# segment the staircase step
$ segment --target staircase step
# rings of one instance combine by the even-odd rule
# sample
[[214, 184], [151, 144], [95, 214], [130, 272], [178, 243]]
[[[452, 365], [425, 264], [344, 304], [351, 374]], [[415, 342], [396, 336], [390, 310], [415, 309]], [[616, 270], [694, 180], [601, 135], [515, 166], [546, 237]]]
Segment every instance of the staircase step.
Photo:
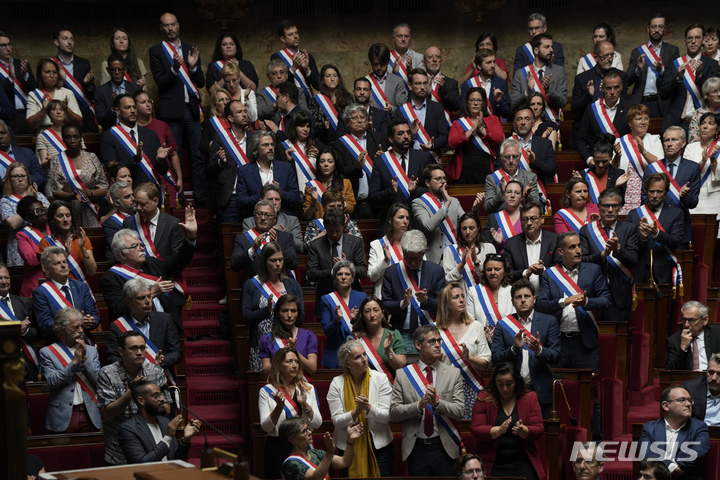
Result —
[[189, 270], [206, 268], [211, 269], [219, 269], [220, 260], [217, 256], [210, 253], [204, 253], [198, 252], [194, 255], [192, 260], [184, 272], [184, 273]]
[[239, 387], [239, 383], [231, 377], [214, 376], [210, 377], [192, 377], [187, 386], [187, 394], [188, 404], [192, 406], [205, 405], [216, 405], [225, 404], [238, 405], [240, 397]]
[[[210, 223], [214, 215], [213, 211], [206, 209], [195, 209], [195, 215], [199, 228]], [[184, 209], [178, 209], [173, 209], [172, 215], [179, 219], [183, 221], [185, 217], [185, 213]]]
[[235, 374], [235, 359], [230, 356], [216, 356], [212, 357], [193, 357], [185, 359], [186, 373], [187, 377], [198, 376], [218, 376], [220, 375], [231, 376]]
[[[250, 456], [252, 446], [248, 443], [239, 435], [228, 435], [232, 443], [220, 435], [214, 434], [207, 434], [207, 442], [210, 448], [220, 448], [234, 454], [241, 456]], [[205, 442], [202, 435], [197, 435], [192, 441], [189, 453], [189, 458], [199, 458], [200, 452], [204, 447]]]
[[201, 340], [203, 341], [185, 342], [185, 358], [197, 357], [218, 356], [232, 356], [230, 341], [222, 340]]

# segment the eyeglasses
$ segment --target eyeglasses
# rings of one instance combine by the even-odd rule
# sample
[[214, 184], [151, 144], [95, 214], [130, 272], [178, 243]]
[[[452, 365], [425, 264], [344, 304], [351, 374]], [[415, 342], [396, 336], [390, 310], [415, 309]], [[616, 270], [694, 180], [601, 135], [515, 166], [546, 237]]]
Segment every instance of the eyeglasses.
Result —
[[12, 48], [12, 44], [11, 42], [7, 42], [9, 43], [0, 44], [0, 48]]
[[20, 175], [19, 174], [17, 175], [10, 175], [10, 179], [18, 180], [19, 179], [26, 179], [27, 177], [28, 176], [24, 174]]
[[126, 248], [129, 250], [144, 250], [145, 248], [145, 244], [141, 243], [137, 243], [130, 245]]
[[522, 217], [522, 219], [521, 219], [523, 223], [529, 223], [527, 222], [533, 223], [540, 219], [542, 217], [537, 216], [533, 216], [531, 217]]
[[681, 398], [666, 401], [668, 402], [666, 403], [671, 403], [676, 402], [679, 404], [691, 403], [689, 404], [694, 405], [694, 399], [690, 398], [681, 397]]
[[423, 340], [429, 345], [442, 345], [443, 341], [441, 338], [435, 338], [437, 339], [433, 339]]
[[36, 216], [42, 215], [47, 213], [48, 209], [43, 207], [43, 208], [34, 209], [33, 212]]
[[124, 350], [129, 350], [133, 352], [145, 351], [147, 347], [146, 345], [136, 345], [138, 346], [123, 347]]
[[600, 204], [599, 207], [608, 210], [612, 209], [614, 210], [619, 209], [621, 206], [618, 204]]
[[605, 60], [612, 59], [615, 57], [616, 53], [615, 52], [604, 55], [597, 55], [598, 58], [602, 60]]
[[507, 154], [503, 155], [503, 158], [508, 159], [518, 160], [520, 159], [520, 155], [514, 155]]
[[681, 324], [687, 323], [691, 325], [693, 325], [703, 318], [707, 318], [705, 316], [696, 318], [690, 317], [682, 317], [680, 320]]
[[483, 102], [482, 98], [470, 98], [466, 101], [469, 103], [474, 104], [479, 104]]
[[263, 212], [255, 212], [255, 215], [261, 218], [271, 218], [275, 217], [275, 214], [271, 213]]

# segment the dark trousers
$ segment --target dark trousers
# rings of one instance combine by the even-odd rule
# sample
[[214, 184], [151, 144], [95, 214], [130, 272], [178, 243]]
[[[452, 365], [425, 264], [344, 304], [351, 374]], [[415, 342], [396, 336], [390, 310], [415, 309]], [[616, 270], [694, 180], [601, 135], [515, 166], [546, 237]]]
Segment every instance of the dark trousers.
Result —
[[195, 201], [204, 204], [207, 199], [206, 170], [205, 163], [199, 149], [201, 134], [201, 124], [199, 118], [196, 118], [190, 110], [189, 104], [186, 104], [184, 116], [182, 119], [164, 119], [168, 125], [170, 129], [177, 146], [179, 155], [181, 154], [183, 146], [183, 139], [187, 139], [187, 146], [190, 156], [192, 183]]
[[407, 459], [408, 472], [410, 476], [451, 476], [454, 459], [449, 456], [445, 450], [439, 438], [440, 437], [436, 437], [427, 441], [435, 440], [435, 443], [425, 444], [424, 440], [418, 439], [412, 451]]
[[264, 455], [265, 478], [270, 479], [278, 479], [282, 478], [282, 466], [284, 461], [290, 453], [289, 449], [283, 440], [278, 437], [268, 435], [266, 437]]
[[242, 222], [243, 218], [241, 214], [241, 211], [237, 203], [238, 195], [232, 194], [228, 202], [225, 206], [219, 206], [218, 211], [219, 209], [218, 216], [221, 223], [238, 223]]
[[641, 102], [644, 105], [649, 109], [651, 118], [655, 118], [663, 116], [661, 112], [659, 103], [657, 99], [646, 101], [645, 100]]

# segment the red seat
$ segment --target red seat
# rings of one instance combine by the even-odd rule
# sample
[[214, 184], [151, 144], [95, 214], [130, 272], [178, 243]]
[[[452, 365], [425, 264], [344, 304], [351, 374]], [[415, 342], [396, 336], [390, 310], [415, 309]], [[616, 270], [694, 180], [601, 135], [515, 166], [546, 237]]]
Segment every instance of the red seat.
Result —
[[30, 426], [32, 435], [44, 435], [52, 433], [48, 431], [44, 428], [45, 423], [49, 394], [45, 393], [41, 394], [34, 394], [28, 395], [28, 409], [30, 413]]

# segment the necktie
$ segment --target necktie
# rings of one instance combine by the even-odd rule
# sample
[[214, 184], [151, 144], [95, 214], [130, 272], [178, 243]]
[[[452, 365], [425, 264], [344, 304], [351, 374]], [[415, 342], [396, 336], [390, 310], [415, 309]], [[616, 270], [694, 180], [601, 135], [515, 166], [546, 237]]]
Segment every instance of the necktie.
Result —
[[[433, 436], [434, 431], [433, 416], [432, 412], [426, 404], [424, 415], [424, 431], [425, 435], [429, 438]], [[431, 366], [427, 366], [425, 369], [426, 373], [426, 377], [429, 384], [433, 384], [433, 370]]]
[[540, 69], [538, 72], [538, 78], [541, 83], [542, 83], [542, 78], [543, 80], [544, 73], [543, 69]]
[[340, 258], [339, 245], [340, 244], [336, 242], [332, 244], [332, 254], [333, 258], [338, 257], [336, 258]]
[[61, 288], [63, 294], [70, 303], [73, 304], [72, 297], [68, 286], [66, 285]]
[[675, 166], [675, 164], [673, 163], [669, 163], [668, 165], [669, 173], [672, 178], [674, 178], [674, 173], [673, 173]]
[[407, 164], [405, 155], [401, 155], [401, 169], [407, 173]]
[[697, 337], [693, 338], [692, 350], [693, 360], [693, 370], [700, 370], [699, 355], [698, 347], [697, 342]]
[[147, 239], [153, 241], [154, 243], [154, 240], [151, 233], [150, 226], [151, 225], [150, 221], [146, 220], [142, 217], [141, 223], [143, 231], [144, 234]]
[[133, 141], [133, 142], [137, 143], [136, 135], [134, 130], [130, 130], [130, 135]]
[[605, 232], [609, 239], [612, 235], [612, 230], [611, 228], [606, 226], [607, 227], [603, 227]]
[[4, 306], [9, 306], [9, 296], [8, 298], [7, 296], [2, 298], [2, 302], [6, 305]]

